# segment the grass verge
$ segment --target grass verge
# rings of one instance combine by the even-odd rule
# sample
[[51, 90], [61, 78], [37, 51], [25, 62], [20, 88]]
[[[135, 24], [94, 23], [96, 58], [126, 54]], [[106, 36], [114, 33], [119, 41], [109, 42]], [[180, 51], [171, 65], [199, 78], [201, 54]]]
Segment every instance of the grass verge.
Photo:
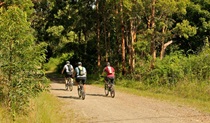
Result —
[[[1, 123], [62, 123], [64, 120], [64, 116], [63, 116], [61, 111], [62, 105], [63, 102], [61, 102], [55, 97], [49, 93], [47, 92], [43, 92], [37, 97], [33, 99], [31, 99], [29, 106], [28, 113], [27, 115], [22, 114], [18, 114], [17, 118], [16, 116], [16, 121], [12, 121], [12, 119], [6, 109], [3, 109], [3, 107], [0, 108], [0, 119]], [[71, 114], [72, 113], [73, 115], [73, 112], [67, 112]]]
[[[163, 88], [158, 87], [154, 88], [146, 89], [141, 89], [144, 88], [146, 87], [143, 87], [140, 89], [138, 89], [130, 87], [124, 87], [121, 85], [116, 85], [115, 87], [117, 91], [118, 91], [122, 92], [136, 95], [144, 97], [147, 97], [160, 100], [162, 101], [166, 101], [168, 102], [177, 104], [181, 106], [186, 106], [195, 108], [200, 111], [206, 113], [210, 113], [210, 105], [209, 101], [203, 100], [197, 98], [193, 98], [189, 96], [187, 97], [183, 97], [182, 95], [178, 95], [176, 94], [178, 90], [176, 89], [171, 89], [163, 87]], [[96, 83], [92, 82], [95, 84], [92, 84], [103, 88], [104, 86], [102, 82], [98, 83], [98, 82]], [[187, 94], [188, 91], [189, 90], [185, 90]]]

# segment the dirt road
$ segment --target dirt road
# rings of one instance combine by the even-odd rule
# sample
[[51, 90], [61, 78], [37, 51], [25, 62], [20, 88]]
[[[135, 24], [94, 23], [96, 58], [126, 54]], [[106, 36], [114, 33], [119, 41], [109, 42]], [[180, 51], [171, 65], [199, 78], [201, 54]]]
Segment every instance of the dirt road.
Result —
[[[52, 82], [51, 87], [51, 93], [57, 97], [63, 102], [63, 107], [62, 112], [68, 116], [68, 111], [75, 112], [73, 116], [66, 119], [63, 123], [104, 123], [210, 123], [210, 114], [204, 114], [192, 108], [182, 106], [174, 104], [169, 104], [169, 103], [147, 98], [137, 96], [120, 92], [116, 90], [116, 97], [114, 98], [104, 96], [104, 92], [103, 88], [96, 87], [91, 85], [86, 85], [86, 99], [84, 100], [78, 98], [77, 90], [75, 85], [73, 91], [65, 91], [64, 88], [63, 80], [57, 80]], [[74, 117], [74, 119], [71, 118]]]

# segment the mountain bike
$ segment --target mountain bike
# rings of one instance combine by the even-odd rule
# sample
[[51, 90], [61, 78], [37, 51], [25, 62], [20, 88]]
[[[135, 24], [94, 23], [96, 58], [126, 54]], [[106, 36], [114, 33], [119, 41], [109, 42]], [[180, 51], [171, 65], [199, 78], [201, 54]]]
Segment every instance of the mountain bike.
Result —
[[105, 87], [104, 85], [105, 92], [105, 96], [108, 96], [110, 92], [111, 97], [114, 98], [115, 96], [115, 92], [114, 85], [111, 81], [111, 79], [107, 79], [109, 80], [105, 82]]
[[78, 89], [78, 95], [80, 99], [81, 97], [84, 101], [85, 97], [85, 93], [84, 88], [82, 83], [80, 83]]
[[66, 90], [72, 91], [73, 89], [73, 79], [70, 77], [67, 78]]

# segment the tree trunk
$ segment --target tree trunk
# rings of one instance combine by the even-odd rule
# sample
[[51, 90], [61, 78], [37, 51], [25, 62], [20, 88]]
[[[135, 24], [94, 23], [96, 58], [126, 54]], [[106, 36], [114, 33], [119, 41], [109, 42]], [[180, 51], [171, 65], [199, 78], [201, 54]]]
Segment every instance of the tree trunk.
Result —
[[154, 29], [155, 25], [155, 8], [156, 0], [152, 0], [152, 5], [151, 14], [151, 18], [150, 29], [154, 30], [153, 31], [151, 42], [151, 46], [150, 49], [152, 57], [151, 64], [151, 66], [149, 67], [154, 68], [154, 64], [156, 57], [156, 51], [155, 44], [156, 46], [155, 41]]
[[129, 59], [130, 63], [130, 70], [128, 70], [132, 73], [134, 71], [135, 65], [135, 52], [134, 45], [133, 47], [135, 40], [136, 42], [136, 28], [135, 23], [136, 19], [132, 19], [130, 20], [130, 24], [131, 30], [130, 28], [131, 32], [131, 38], [130, 51], [129, 49], [130, 53], [130, 61]]
[[[166, 47], [172, 43], [172, 40], [167, 42], [167, 43], [164, 44], [165, 39], [163, 35], [162, 37], [163, 37], [161, 40], [161, 46], [160, 59], [162, 60], [164, 56]], [[166, 28], [165, 25], [162, 29], [162, 34], [164, 35], [166, 31], [165, 32]]]
[[0, 8], [4, 3], [5, 2], [0, 2]]
[[170, 45], [173, 41], [171, 40], [172, 41], [168, 41], [168, 42], [164, 44], [164, 42], [162, 42], [161, 50], [160, 54], [160, 58], [162, 61], [165, 51], [166, 47]]
[[103, 13], [102, 15], [103, 15], [102, 19], [103, 17], [103, 21], [104, 25], [103, 23], [103, 28], [104, 32], [103, 30], [104, 34], [104, 40], [105, 44], [104, 42], [105, 46], [105, 61], [108, 62], [109, 61], [108, 57], [109, 59], [109, 51], [110, 47], [109, 49], [107, 39], [107, 34], [106, 21], [106, 16], [105, 7], [105, 3], [103, 6], [103, 11], [102, 9]]
[[121, 50], [122, 56], [122, 75], [124, 75], [126, 71], [125, 64], [125, 35], [124, 34], [125, 30], [123, 18], [123, 0], [121, 0], [120, 3], [120, 12], [121, 16], [120, 14], [121, 26], [121, 48], [122, 52]]
[[96, 4], [97, 16], [97, 56], [98, 54], [97, 59], [97, 64], [98, 68], [100, 68], [101, 62], [100, 46], [100, 26], [99, 13], [99, 0], [96, 0]]

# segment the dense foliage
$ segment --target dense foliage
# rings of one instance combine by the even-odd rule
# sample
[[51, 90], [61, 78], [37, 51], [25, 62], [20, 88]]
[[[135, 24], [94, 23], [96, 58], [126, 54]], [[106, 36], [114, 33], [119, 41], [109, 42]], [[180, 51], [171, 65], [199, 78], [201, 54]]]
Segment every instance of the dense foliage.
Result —
[[44, 84], [47, 80], [44, 75], [44, 73], [41, 69], [42, 65], [45, 60], [45, 43], [39, 44], [35, 43], [34, 31], [31, 27], [30, 23], [28, 20], [27, 12], [23, 9], [15, 5], [8, 5], [7, 8], [2, 8], [0, 19], [0, 55], [0, 84], [1, 100], [8, 108], [12, 113], [15, 120], [15, 114], [21, 112], [25, 111], [25, 106], [27, 106], [30, 98], [36, 95], [44, 89], [46, 88]]
[[54, 0], [50, 1], [44, 0], [40, 0], [39, 2], [35, 2], [36, 15], [37, 19], [33, 20], [33, 25], [37, 30], [38, 41], [48, 43], [48, 47], [47, 60], [52, 57], [57, 58], [62, 57], [62, 54], [71, 53], [67, 59], [71, 60], [73, 65], [76, 65], [76, 61], [82, 61], [87, 66], [91, 73], [97, 72], [96, 67], [101, 69], [106, 61], [110, 61], [117, 68], [118, 72], [128, 73], [135, 73], [136, 66], [141, 63], [141, 59], [149, 60], [152, 64], [148, 67], [152, 68], [156, 58], [163, 59], [164, 56], [180, 50], [184, 51], [183, 54], [191, 54], [200, 52], [204, 44], [204, 40], [209, 37], [209, 2], [201, 0], [200, 1], [186, 0], [171, 1], [165, 0], [154, 1], [156, 0], [146, 1], [136, 0], [132, 1], [128, 0], [104, 1], [95, 0], [81, 1], [80, 0], [76, 1], [72, 0], [68, 1], [63, 0], [62, 2]]
[[[87, 69], [89, 74], [95, 75], [100, 73], [106, 62], [109, 61], [115, 67], [117, 75], [117, 79], [123, 79], [128, 78], [140, 82], [149, 87], [159, 86], [170, 87], [180, 86], [180, 82], [192, 82], [209, 84], [209, 59], [210, 17], [210, 0], [110, 0], [25, 0], [21, 1], [9, 0], [3, 0], [0, 4], [0, 48], [1, 83], [0, 94], [8, 97], [7, 104], [15, 110], [21, 107], [23, 102], [25, 103], [28, 97], [19, 99], [27, 94], [34, 95], [40, 88], [38, 83], [42, 83], [43, 77], [42, 69], [43, 61], [45, 61], [44, 70], [56, 70], [59, 74], [66, 60], [70, 60], [73, 66], [80, 60]], [[133, 84], [129, 81], [121, 85], [128, 87]]]

